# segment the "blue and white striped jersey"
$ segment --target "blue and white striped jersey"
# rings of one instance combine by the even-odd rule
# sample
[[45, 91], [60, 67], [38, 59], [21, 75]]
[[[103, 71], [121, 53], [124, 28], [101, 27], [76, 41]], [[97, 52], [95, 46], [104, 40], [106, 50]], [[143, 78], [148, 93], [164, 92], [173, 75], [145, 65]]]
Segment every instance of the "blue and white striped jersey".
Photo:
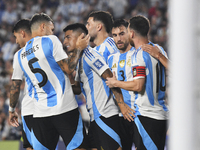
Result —
[[109, 55], [119, 51], [116, 46], [114, 41], [113, 38], [109, 37], [105, 39], [105, 40], [101, 45], [94, 47], [105, 59], [106, 62], [107, 60]]
[[57, 63], [57, 61], [67, 58], [67, 54], [64, 51], [61, 43], [55, 35], [51, 35], [47, 36], [37, 37], [33, 38], [26, 43], [25, 47], [20, 50], [16, 52], [13, 66], [14, 70], [13, 74], [12, 79], [18, 79], [22, 80], [24, 74], [28, 87], [28, 95], [34, 99], [34, 110], [33, 117], [45, 117], [60, 114], [74, 109], [78, 106], [73, 93], [70, 82], [67, 76], [63, 72]]
[[[108, 62], [109, 68], [113, 71], [111, 72], [115, 72], [117, 79], [121, 81], [131, 81], [133, 80], [132, 73], [131, 62], [131, 58], [135, 50], [135, 49], [133, 46], [128, 52], [124, 53], [116, 52], [118, 53], [111, 54], [108, 58]], [[129, 91], [122, 89], [121, 90], [123, 95], [124, 101], [130, 108], [135, 109], [134, 106], [135, 96], [133, 91]], [[120, 115], [122, 115], [121, 112]]]
[[28, 86], [26, 81], [25, 83], [24, 90], [24, 94], [21, 104], [21, 115], [24, 116], [33, 115], [34, 107], [34, 102], [33, 98], [29, 96], [28, 92], [28, 88], [27, 88]]
[[104, 73], [105, 70], [109, 68], [104, 59], [98, 52], [90, 47], [89, 47], [84, 50], [82, 57], [79, 59], [78, 70], [76, 74], [75, 80], [80, 82], [82, 91], [85, 96], [86, 100], [86, 106], [90, 116], [91, 121], [100, 117], [101, 115], [107, 118], [108, 117], [115, 115], [119, 113], [119, 109], [118, 108], [115, 104], [113, 97], [113, 95], [110, 89], [106, 84], [104, 79], [100, 76]]
[[[135, 91], [135, 99], [136, 115], [141, 115], [160, 120], [163, 120], [168, 119], [168, 109], [166, 104], [165, 103], [165, 92], [166, 86], [165, 69], [163, 65], [156, 59], [146, 52], [144, 50], [143, 52], [141, 48], [138, 48], [134, 53], [132, 57], [132, 67], [133, 79], [143, 78], [145, 77], [146, 78], [145, 85], [145, 89], [139, 93]], [[166, 56], [166, 54], [162, 47], [161, 47], [157, 45], [160, 50], [162, 54]], [[149, 44], [153, 45], [154, 47], [154, 44], [150, 42]]]

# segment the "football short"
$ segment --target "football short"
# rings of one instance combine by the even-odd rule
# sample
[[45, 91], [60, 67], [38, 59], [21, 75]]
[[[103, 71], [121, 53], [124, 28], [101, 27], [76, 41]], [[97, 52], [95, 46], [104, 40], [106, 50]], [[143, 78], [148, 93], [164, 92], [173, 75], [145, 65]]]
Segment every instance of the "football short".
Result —
[[33, 115], [29, 115], [27, 116], [22, 116], [22, 124], [23, 128], [22, 132], [23, 142], [23, 148], [34, 148], [32, 147], [31, 136], [31, 131], [33, 124]]
[[59, 138], [59, 134], [62, 138], [65, 145], [67, 150], [69, 149], [70, 150], [78, 148], [85, 148], [85, 143], [84, 139], [85, 135], [85, 129], [83, 126], [82, 119], [80, 114], [78, 110], [78, 108], [77, 108], [73, 110], [62, 114], [48, 117], [34, 118], [33, 133], [32, 138], [33, 136], [33, 148], [39, 150], [44, 150], [46, 149], [55, 150]]
[[122, 149], [125, 150], [132, 150], [133, 141], [134, 127], [134, 123], [133, 121], [129, 122], [128, 120], [124, 119], [124, 117], [120, 117], [120, 136], [122, 145]]
[[108, 118], [106, 118], [102, 116], [97, 119], [96, 119], [90, 123], [87, 140], [88, 140], [88, 144], [89, 148], [96, 148], [99, 150], [103, 150], [101, 149], [108, 150], [117, 150], [120, 146], [121, 148], [121, 141], [119, 135], [120, 131], [119, 126], [119, 117], [120, 116], [116, 115]]
[[164, 150], [165, 142], [166, 138], [167, 126], [167, 120], [158, 120], [151, 118], [143, 116], [138, 115], [134, 120], [135, 124], [134, 125], [134, 143], [137, 150]]

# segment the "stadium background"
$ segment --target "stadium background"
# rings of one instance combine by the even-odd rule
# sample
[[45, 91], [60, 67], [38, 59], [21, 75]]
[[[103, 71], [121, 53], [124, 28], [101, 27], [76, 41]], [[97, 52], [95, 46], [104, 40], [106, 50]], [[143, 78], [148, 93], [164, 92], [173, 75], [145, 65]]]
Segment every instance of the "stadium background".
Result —
[[[19, 19], [26, 18], [31, 18], [33, 14], [43, 12], [49, 15], [54, 20], [55, 30], [54, 34], [58, 36], [62, 43], [64, 35], [62, 29], [69, 24], [73, 23], [78, 22], [86, 24], [88, 14], [94, 10], [100, 10], [109, 11], [113, 15], [114, 19], [124, 18], [128, 20], [135, 15], [143, 15], [150, 19], [151, 27], [149, 37], [151, 41], [160, 45], [168, 52], [168, 44], [167, 40], [168, 30], [168, 14], [167, 10], [168, 2], [167, 0], [0, 0], [0, 150], [4, 150], [3, 145], [5, 146], [6, 150], [13, 150], [7, 147], [13, 145], [14, 149], [18, 150], [21, 144], [20, 140], [21, 136], [21, 126], [17, 128], [12, 127], [8, 122], [9, 91], [11, 83], [12, 67], [13, 55], [19, 48], [15, 41], [12, 31], [13, 26]], [[21, 94], [17, 108], [18, 113], [20, 116], [20, 110], [21, 106], [20, 102], [22, 98], [23, 92], [23, 85], [21, 88]]]

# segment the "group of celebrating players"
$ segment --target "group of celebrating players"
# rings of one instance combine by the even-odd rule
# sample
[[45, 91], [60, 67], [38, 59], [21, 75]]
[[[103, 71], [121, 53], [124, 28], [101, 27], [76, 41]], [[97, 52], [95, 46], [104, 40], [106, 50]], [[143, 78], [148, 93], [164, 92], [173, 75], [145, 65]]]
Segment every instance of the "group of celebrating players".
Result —
[[[133, 17], [128, 21], [121, 19], [114, 21], [110, 13], [103, 11], [95, 11], [90, 13], [86, 25], [79, 23], [70, 24], [63, 29], [65, 35], [63, 45], [55, 35], [53, 35], [54, 27], [53, 20], [47, 15], [43, 13], [35, 14], [30, 20], [26, 19], [22, 19], [16, 23], [13, 29], [14, 36], [16, 37], [16, 42], [22, 48], [15, 53], [13, 61], [13, 67], [12, 82], [10, 93], [9, 120], [12, 126], [18, 127], [18, 115], [15, 110], [19, 95], [21, 82], [25, 79], [24, 97], [22, 101], [22, 113], [24, 148], [39, 150], [55, 150], [60, 136], [61, 136], [65, 144], [67, 150], [79, 149], [106, 150], [131, 150], [134, 143], [136, 150], [163, 150], [165, 145], [166, 132], [167, 128], [168, 110], [165, 100], [166, 80], [166, 71], [168, 68], [168, 59], [166, 54], [162, 47], [149, 41], [148, 36], [150, 25], [149, 21], [146, 17], [139, 15]], [[87, 134], [84, 127], [77, 103], [74, 95], [82, 92], [86, 100], [86, 105], [90, 118], [90, 126]], [[89, 44], [91, 40], [96, 46], [92, 48]], [[63, 50], [63, 46], [67, 48], [67, 53]], [[76, 75], [72, 77], [74, 71]]]

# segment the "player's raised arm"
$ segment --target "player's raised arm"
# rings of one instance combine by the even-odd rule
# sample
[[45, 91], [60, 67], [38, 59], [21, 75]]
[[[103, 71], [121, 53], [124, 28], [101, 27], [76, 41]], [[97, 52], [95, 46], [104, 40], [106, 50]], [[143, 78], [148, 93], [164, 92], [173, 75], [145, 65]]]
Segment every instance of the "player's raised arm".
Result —
[[72, 51], [71, 55], [67, 58], [59, 61], [57, 62], [58, 64], [65, 74], [71, 74], [75, 69], [77, 64], [82, 51], [83, 50], [86, 48], [89, 42], [89, 35], [88, 35], [84, 37], [84, 33], [82, 33], [78, 38], [76, 44], [76, 48]]
[[[117, 87], [112, 87], [111, 89], [113, 93], [115, 96], [115, 98], [120, 109], [125, 119], [130, 120], [128, 121], [133, 121], [133, 117], [131, 116], [135, 116], [134, 113], [135, 111], [132, 109], [126, 104], [124, 102], [122, 94], [121, 89]], [[105, 70], [103, 74], [100, 76], [105, 79], [113, 77], [113, 75], [111, 71], [109, 70], [111, 69], [106, 69], [108, 70]]]
[[148, 44], [145, 44], [141, 46], [142, 49], [147, 52], [152, 56], [160, 61], [167, 70], [168, 68], [169, 60], [162, 54], [157, 46], [153, 46]]

